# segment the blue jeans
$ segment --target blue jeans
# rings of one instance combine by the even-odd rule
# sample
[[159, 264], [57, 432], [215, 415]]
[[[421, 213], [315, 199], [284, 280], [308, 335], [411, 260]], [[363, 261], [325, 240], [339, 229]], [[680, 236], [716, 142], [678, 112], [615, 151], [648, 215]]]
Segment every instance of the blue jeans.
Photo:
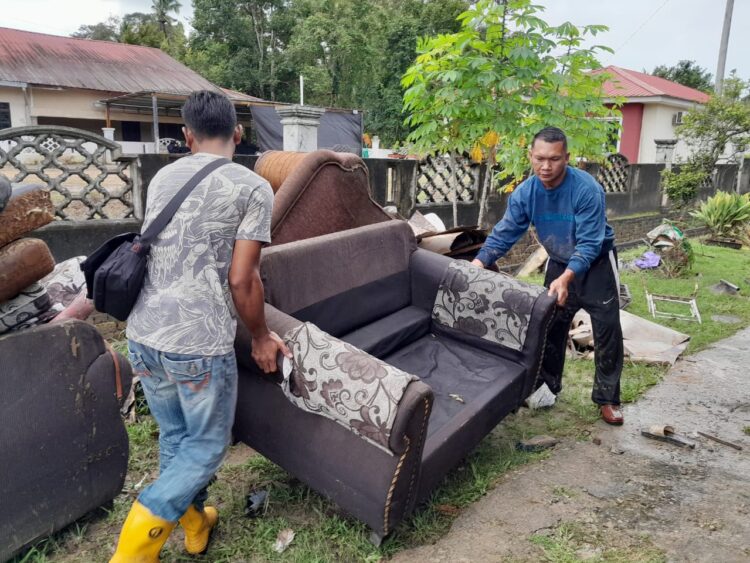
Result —
[[169, 521], [177, 521], [192, 503], [201, 511], [207, 496], [207, 487], [222, 461], [230, 440], [237, 398], [237, 366], [234, 352], [221, 356], [206, 356], [166, 353], [129, 340], [129, 359], [136, 375], [140, 376], [140, 381], [151, 412], [159, 426], [160, 474], [156, 481], [143, 490], [138, 500], [155, 515]]

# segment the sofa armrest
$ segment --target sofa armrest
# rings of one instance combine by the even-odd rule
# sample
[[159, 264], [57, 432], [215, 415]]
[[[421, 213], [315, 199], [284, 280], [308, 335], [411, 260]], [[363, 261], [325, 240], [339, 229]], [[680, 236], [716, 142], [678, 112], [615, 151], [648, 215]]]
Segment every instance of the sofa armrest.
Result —
[[427, 425], [434, 398], [432, 389], [421, 381], [413, 381], [407, 387], [399, 403], [398, 410], [392, 428], [389, 440], [389, 446], [392, 452], [398, 455], [405, 453], [407, 447], [418, 447], [421, 451], [426, 435]]
[[282, 387], [289, 400], [303, 410], [329, 418], [383, 450], [394, 455], [390, 448], [390, 438], [395, 420], [406, 389], [417, 377], [401, 370], [345, 342], [326, 333], [311, 323], [305, 323], [282, 336], [293, 355], [290, 373], [285, 373]]
[[409, 266], [411, 286], [412, 305], [431, 312], [433, 308], [439, 287], [447, 269], [453, 259], [424, 249], [418, 249], [411, 254]]

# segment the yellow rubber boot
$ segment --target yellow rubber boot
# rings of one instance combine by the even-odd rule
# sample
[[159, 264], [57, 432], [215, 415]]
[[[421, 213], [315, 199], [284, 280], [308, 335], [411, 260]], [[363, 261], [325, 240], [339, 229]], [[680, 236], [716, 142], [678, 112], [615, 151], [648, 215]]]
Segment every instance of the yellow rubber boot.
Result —
[[211, 531], [218, 521], [218, 513], [215, 507], [205, 506], [203, 511], [198, 511], [195, 506], [191, 504], [186, 512], [179, 520], [185, 532], [185, 548], [189, 554], [199, 554], [204, 552], [207, 547]]
[[170, 522], [154, 515], [143, 505], [137, 501], [135, 501], [127, 517], [120, 534], [117, 549], [110, 563], [158, 563], [160, 551], [175, 526], [177, 522]]

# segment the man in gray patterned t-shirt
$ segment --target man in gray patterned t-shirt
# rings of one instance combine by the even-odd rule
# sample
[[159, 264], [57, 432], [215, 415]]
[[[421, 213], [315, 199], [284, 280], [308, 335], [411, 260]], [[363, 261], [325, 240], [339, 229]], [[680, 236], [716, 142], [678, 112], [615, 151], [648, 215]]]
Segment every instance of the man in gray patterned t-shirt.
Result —
[[[122, 530], [113, 562], [157, 560], [159, 552], [178, 520], [185, 530], [185, 547], [190, 554], [202, 553], [219, 516], [215, 508], [205, 505], [207, 485], [220, 464], [229, 441], [237, 395], [237, 366], [233, 348], [238, 314], [252, 334], [252, 357], [267, 374], [276, 370], [277, 352], [291, 355], [281, 339], [267, 328], [263, 311], [264, 293], [258, 270], [262, 244], [269, 242], [273, 192], [266, 181], [246, 168], [234, 163], [221, 166], [200, 182], [182, 204], [171, 221], [152, 244], [144, 286], [128, 320], [127, 334], [130, 360], [140, 380], [152, 414], [159, 425], [160, 474], [156, 481], [145, 488], [131, 509]], [[182, 108], [185, 138], [193, 154], [162, 168], [149, 184], [144, 230], [189, 179], [214, 158], [231, 158], [243, 132], [229, 98], [212, 91], [193, 92]]]

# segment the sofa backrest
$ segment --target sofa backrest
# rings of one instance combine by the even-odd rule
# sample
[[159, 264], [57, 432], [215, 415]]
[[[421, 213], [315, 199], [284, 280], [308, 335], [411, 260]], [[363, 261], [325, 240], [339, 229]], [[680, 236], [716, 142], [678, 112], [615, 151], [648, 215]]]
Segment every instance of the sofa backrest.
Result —
[[312, 322], [328, 333], [338, 337], [409, 305], [411, 298], [409, 270], [410, 255], [416, 250], [416, 242], [410, 226], [404, 221], [390, 220], [386, 222], [366, 226], [264, 249], [261, 262], [261, 276], [264, 284], [266, 301], [278, 309], [300, 320]]
[[356, 155], [325, 150], [319, 150], [307, 154], [281, 151], [270, 151], [263, 154], [256, 163], [255, 171], [271, 183], [275, 193], [271, 227], [272, 235], [272, 246], [386, 221], [391, 218], [370, 198], [368, 170], [362, 159]]

